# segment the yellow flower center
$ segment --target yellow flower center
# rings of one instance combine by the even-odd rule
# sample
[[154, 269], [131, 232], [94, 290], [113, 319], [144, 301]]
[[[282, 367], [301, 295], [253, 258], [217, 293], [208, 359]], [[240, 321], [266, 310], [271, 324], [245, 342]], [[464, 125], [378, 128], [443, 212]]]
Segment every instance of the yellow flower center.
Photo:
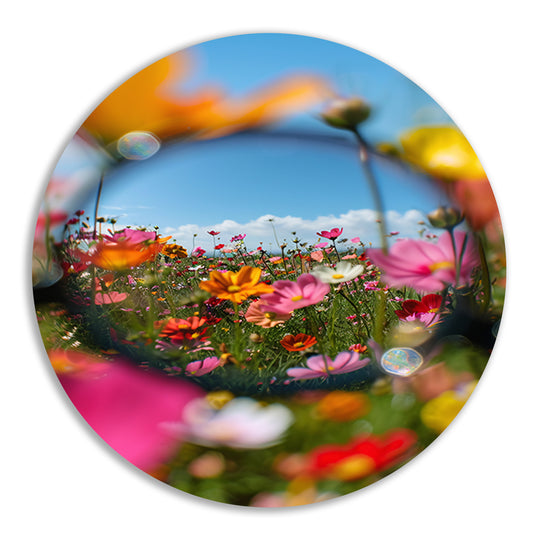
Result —
[[331, 366], [328, 366], [327, 369], [329, 371], [333, 371], [335, 368]]
[[452, 269], [454, 268], [454, 264], [452, 262], [448, 261], [444, 261], [440, 262], [437, 262], [430, 265], [429, 268], [430, 272], [434, 272], [441, 269]]
[[301, 295], [296, 295], [291, 298], [292, 301], [295, 302], [299, 301], [303, 299], [303, 296]]
[[373, 459], [363, 454], [357, 454], [339, 463], [334, 469], [334, 476], [338, 479], [345, 481], [360, 479], [372, 473], [375, 468], [375, 463]]
[[266, 312], [265, 315], [265, 317], [271, 320], [275, 318], [276, 317], [276, 313], [272, 312]]
[[227, 287], [228, 292], [232, 293], [239, 292], [241, 289], [241, 287], [237, 285], [231, 285]]
[[302, 342], [297, 342], [292, 345], [296, 348], [299, 348], [304, 346], [304, 343]]
[[334, 279], [340, 279], [344, 278], [344, 275], [340, 274], [333, 274], [332, 277]]

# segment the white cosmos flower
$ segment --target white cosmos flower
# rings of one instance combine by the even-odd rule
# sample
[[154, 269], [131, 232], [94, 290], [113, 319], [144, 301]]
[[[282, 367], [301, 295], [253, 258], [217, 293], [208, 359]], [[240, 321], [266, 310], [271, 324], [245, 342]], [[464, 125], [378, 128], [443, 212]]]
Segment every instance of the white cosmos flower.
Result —
[[364, 272], [364, 267], [361, 265], [355, 265], [347, 261], [340, 261], [334, 268], [322, 265], [314, 268], [311, 272], [311, 274], [324, 283], [335, 284], [352, 280], [360, 275]]
[[[272, 404], [264, 407], [258, 402], [250, 398], [242, 398], [232, 399], [220, 409], [214, 409], [205, 398], [196, 399], [187, 404], [183, 414], [183, 422], [180, 426], [189, 441], [208, 446], [227, 446], [232, 448], [251, 449], [265, 448], [277, 443], [293, 421], [292, 412], [286, 407], [280, 404]], [[166, 429], [172, 429], [169, 423]]]

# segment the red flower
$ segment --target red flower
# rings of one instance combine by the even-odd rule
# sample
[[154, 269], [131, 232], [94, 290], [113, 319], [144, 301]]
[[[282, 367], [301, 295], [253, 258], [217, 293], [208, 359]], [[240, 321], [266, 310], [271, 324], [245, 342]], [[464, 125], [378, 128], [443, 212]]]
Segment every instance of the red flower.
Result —
[[215, 246], [214, 249], [217, 250], [224, 248], [226, 246], [223, 244], [219, 244]]
[[428, 326], [437, 321], [439, 317], [438, 312], [442, 303], [442, 297], [438, 294], [428, 294], [421, 299], [421, 301], [415, 300], [405, 300], [402, 304], [402, 309], [394, 311], [400, 320], [406, 321], [419, 320]]
[[208, 320], [194, 316], [186, 319], [172, 318], [167, 322], [160, 333], [159, 337], [168, 337], [173, 344], [180, 346], [197, 346], [208, 339], [206, 332], [208, 328], [207, 326], [203, 327]]
[[318, 480], [326, 478], [353, 481], [390, 468], [405, 459], [417, 441], [416, 433], [407, 429], [395, 429], [382, 436], [370, 435], [356, 437], [346, 445], [334, 445], [330, 444], [321, 446], [310, 452], [308, 456], [307, 473]]
[[296, 335], [288, 335], [284, 336], [280, 343], [286, 350], [291, 351], [303, 351], [317, 343], [316, 337], [300, 333]]
[[213, 236], [219, 235], [221, 233], [213, 230], [210, 231], [207, 232], [207, 233]]

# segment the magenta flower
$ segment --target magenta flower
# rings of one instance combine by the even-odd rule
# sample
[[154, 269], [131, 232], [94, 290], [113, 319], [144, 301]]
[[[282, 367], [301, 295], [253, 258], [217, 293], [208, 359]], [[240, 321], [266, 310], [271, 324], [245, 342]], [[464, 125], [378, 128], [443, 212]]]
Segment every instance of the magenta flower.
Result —
[[329, 285], [324, 283], [311, 274], [302, 274], [295, 282], [288, 280], [279, 280], [273, 283], [274, 292], [263, 295], [259, 301], [263, 312], [273, 312], [279, 314], [289, 314], [294, 310], [312, 305], [322, 301], [330, 289]]
[[323, 237], [329, 239], [333, 241], [339, 237], [342, 233], [343, 232], [343, 228], [334, 228], [329, 231], [324, 231], [317, 233], [318, 236]]
[[333, 361], [329, 356], [318, 355], [309, 357], [306, 363], [308, 368], [289, 368], [286, 373], [294, 379], [301, 379], [326, 378], [331, 375], [338, 374], [343, 374], [355, 371], [365, 366], [369, 363], [370, 359], [360, 359], [360, 353], [356, 352], [340, 352]]
[[111, 242], [121, 242], [126, 241], [131, 244], [140, 244], [144, 242], [151, 241], [157, 241], [157, 234], [154, 230], [153, 232], [138, 230], [127, 228], [126, 229], [116, 232], [112, 236], [104, 235], [105, 239]]
[[[456, 279], [455, 258], [452, 242], [450, 235], [447, 231], [441, 235], [437, 243], [431, 243], [426, 241], [409, 239], [398, 241], [393, 245], [387, 256], [379, 249], [368, 250], [368, 256], [383, 272], [382, 280], [392, 287], [399, 288], [407, 286], [421, 292], [438, 292], [450, 284], [454, 284]], [[464, 249], [458, 276], [459, 284], [468, 283], [473, 268], [478, 265], [479, 261], [473, 239], [463, 232], [456, 231], [455, 240], [457, 255]]]
[[192, 251], [191, 256], [196, 257], [202, 257], [206, 252], [205, 250], [200, 247], [197, 247]]
[[201, 376], [210, 372], [220, 365], [220, 360], [216, 356], [212, 356], [200, 361], [195, 361], [190, 363], [186, 366], [185, 373], [190, 376]]
[[150, 371], [142, 370], [122, 360], [106, 363], [101, 363], [96, 376], [88, 372], [81, 372], [74, 375], [63, 374], [58, 376], [68, 396], [76, 408], [97, 434], [121, 455], [140, 469], [149, 473], [154, 471], [173, 456], [179, 443], [183, 441], [183, 433], [170, 434], [161, 426], [165, 423], [178, 423], [182, 421], [182, 413], [186, 405], [192, 400], [203, 396], [203, 391], [189, 382]]
[[243, 241], [246, 236], [246, 234], [239, 234], [234, 236], [233, 236], [230, 241], [230, 242]]

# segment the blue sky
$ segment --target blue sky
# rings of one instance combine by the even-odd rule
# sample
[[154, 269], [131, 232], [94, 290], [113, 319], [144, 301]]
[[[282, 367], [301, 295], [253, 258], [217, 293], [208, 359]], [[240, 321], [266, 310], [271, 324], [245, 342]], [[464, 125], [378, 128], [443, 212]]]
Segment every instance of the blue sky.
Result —
[[[196, 143], [165, 146], [153, 157], [144, 161], [130, 161], [108, 175], [101, 199], [101, 215], [118, 217], [120, 225], [158, 225], [165, 234], [172, 233], [180, 243], [190, 248], [193, 233], [199, 233], [195, 243], [205, 246], [213, 245], [206, 229], [220, 230], [222, 242], [227, 243], [232, 234], [247, 232], [250, 249], [271, 236], [271, 225], [265, 222], [266, 215], [274, 217], [280, 240], [292, 238], [293, 227], [304, 240], [317, 239], [316, 232], [342, 224], [346, 227], [347, 237], [359, 236], [365, 240], [376, 239], [373, 206], [350, 135], [324, 125], [318, 118], [318, 108], [272, 126], [265, 132], [239, 134], [224, 138]], [[423, 91], [394, 69], [367, 55], [347, 47], [315, 38], [280, 34], [261, 34], [218, 39], [190, 48], [195, 67], [189, 79], [179, 89], [193, 92], [198, 87], [215, 84], [222, 86], [231, 97], [238, 97], [285, 76], [298, 73], [310, 73], [325, 77], [342, 96], [363, 96], [373, 108], [372, 116], [360, 130], [372, 142], [397, 140], [399, 133], [419, 124], [452, 122], [445, 112]], [[376, 159], [372, 162], [384, 199], [385, 209], [391, 219], [389, 230], [400, 231], [400, 236], [413, 236], [419, 228], [416, 220], [445, 201], [444, 197], [422, 179], [415, 179], [408, 171], [383, 159]]]

